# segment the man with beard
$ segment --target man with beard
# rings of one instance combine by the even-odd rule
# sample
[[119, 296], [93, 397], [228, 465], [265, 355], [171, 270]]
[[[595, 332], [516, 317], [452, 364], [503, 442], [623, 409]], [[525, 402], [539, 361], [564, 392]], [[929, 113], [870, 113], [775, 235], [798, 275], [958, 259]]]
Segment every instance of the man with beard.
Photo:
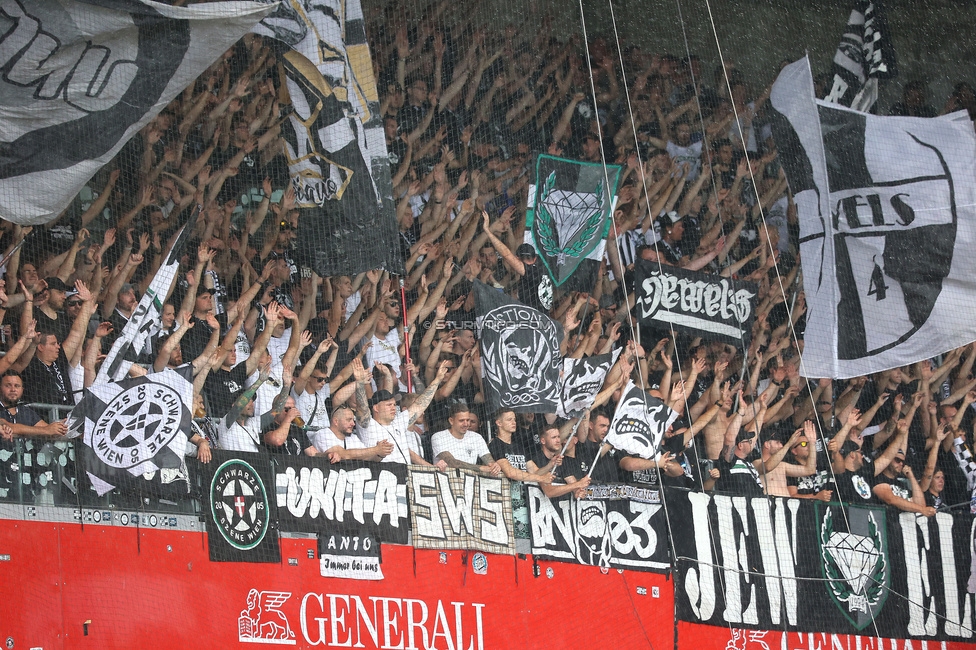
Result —
[[872, 492], [877, 499], [889, 507], [905, 512], [912, 512], [929, 517], [936, 515], [936, 509], [926, 504], [925, 496], [915, 477], [911, 467], [905, 463], [905, 451], [898, 449], [888, 466], [876, 477]]
[[47, 286], [46, 291], [39, 292], [35, 297], [35, 308], [33, 315], [37, 322], [37, 331], [45, 331], [54, 333], [57, 337], [59, 342], [63, 343], [70, 329], [70, 324], [64, 310], [65, 302], [68, 294], [73, 296], [78, 293], [58, 277], [49, 277], [43, 283]]
[[295, 456], [304, 455], [312, 456], [316, 455], [316, 449], [309, 439], [303, 428], [295, 424], [295, 420], [300, 417], [300, 411], [296, 408], [294, 397], [288, 396], [281, 411], [273, 416], [273, 421], [262, 429], [262, 440], [266, 449], [272, 453]]
[[[580, 478], [590, 472], [590, 468], [596, 465], [591, 474], [593, 481], [600, 483], [609, 483], [618, 481], [617, 462], [617, 450], [609, 446], [604, 447], [603, 442], [609, 429], [611, 420], [609, 416], [600, 410], [592, 414], [588, 421], [581, 424], [581, 430], [586, 426], [586, 438], [576, 443], [575, 456], [580, 469]], [[596, 460], [599, 453], [601, 460]]]
[[[591, 481], [590, 477], [584, 477], [578, 480], [574, 477], [576, 463], [574, 458], [566, 459], [560, 453], [562, 446], [559, 428], [554, 425], [549, 425], [543, 430], [540, 443], [540, 449], [526, 461], [526, 468], [532, 474], [552, 474], [554, 482], [547, 484], [543, 482], [540, 486], [548, 498], [553, 499], [575, 492], [578, 498], [582, 497]], [[569, 450], [574, 448], [575, 439], [570, 444]]]
[[393, 443], [387, 440], [379, 441], [374, 447], [367, 447], [354, 433], [356, 424], [355, 415], [351, 408], [343, 405], [336, 408], [333, 412], [330, 425], [324, 429], [314, 434], [314, 444], [320, 455], [327, 455], [331, 462], [335, 463], [343, 460], [358, 460], [379, 462], [393, 451]]
[[497, 476], [501, 473], [501, 468], [492, 457], [482, 436], [471, 428], [474, 418], [467, 405], [457, 404], [452, 407], [448, 418], [449, 428], [433, 434], [431, 442], [434, 459], [444, 461], [448, 467], [467, 469]]

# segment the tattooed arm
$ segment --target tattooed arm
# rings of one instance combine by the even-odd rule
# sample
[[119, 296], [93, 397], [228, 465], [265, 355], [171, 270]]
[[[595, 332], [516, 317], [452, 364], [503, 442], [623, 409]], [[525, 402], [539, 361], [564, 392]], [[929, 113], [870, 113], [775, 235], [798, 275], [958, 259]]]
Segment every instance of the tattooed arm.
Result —
[[444, 360], [440, 362], [436, 376], [427, 388], [409, 408], [410, 417], [407, 425], [411, 427], [424, 412], [431, 402], [438, 387], [449, 371], [447, 365], [450, 361]]
[[371, 417], [367, 394], [366, 386], [370, 378], [369, 371], [365, 369], [360, 358], [357, 357], [352, 361], [353, 373], [356, 384], [355, 394], [356, 398], [355, 417], [359, 427], [365, 429], [369, 424]]

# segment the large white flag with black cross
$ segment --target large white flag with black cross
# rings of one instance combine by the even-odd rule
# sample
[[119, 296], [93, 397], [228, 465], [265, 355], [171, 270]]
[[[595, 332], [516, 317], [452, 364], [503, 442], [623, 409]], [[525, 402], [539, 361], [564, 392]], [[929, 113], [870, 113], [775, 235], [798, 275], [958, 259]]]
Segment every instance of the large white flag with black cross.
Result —
[[976, 133], [965, 111], [936, 118], [878, 117], [815, 100], [812, 75], [807, 58], [784, 67], [772, 89], [769, 111], [777, 147], [796, 202], [799, 220], [803, 281], [808, 309], [802, 370], [807, 377], [853, 377], [913, 363], [976, 340], [976, 320], [971, 317], [971, 306], [976, 299], [976, 258], [971, 251], [976, 238]]
[[188, 439], [192, 436], [192, 366], [187, 364], [178, 368], [121, 381], [95, 384], [85, 391], [84, 397], [71, 413], [68, 424], [70, 429], [83, 432], [83, 440], [87, 448], [84, 465], [93, 488], [100, 494], [139, 477], [159, 471], [165, 484], [176, 478], [185, 478], [184, 456]]
[[[621, 171], [619, 166], [584, 162], [559, 158], [541, 154], [536, 161], [536, 180], [529, 188], [524, 242], [533, 245], [556, 287], [591, 291], [604, 251], [616, 197], [616, 190]], [[564, 286], [572, 277], [574, 282]]]
[[59, 215], [96, 171], [117, 153], [123, 145], [267, 13], [271, 7], [251, 2], [206, 3], [185, 8], [144, 0], [3, 0], [0, 4], [0, 152], [0, 215], [19, 224], [44, 224]]

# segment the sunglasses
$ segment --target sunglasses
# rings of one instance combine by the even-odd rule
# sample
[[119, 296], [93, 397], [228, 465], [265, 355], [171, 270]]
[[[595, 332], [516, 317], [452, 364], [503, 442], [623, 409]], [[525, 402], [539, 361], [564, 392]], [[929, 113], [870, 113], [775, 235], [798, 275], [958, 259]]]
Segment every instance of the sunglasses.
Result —
[[80, 301], [68, 301], [65, 303], [67, 308], [68, 307], [76, 307], [81, 305], [83, 303]]
[[323, 376], [311, 376], [310, 379], [315, 381], [318, 382], [322, 382], [326, 381], [327, 377]]
[[290, 222], [286, 221], [281, 221], [279, 225], [280, 229], [289, 231], [294, 230], [294, 228]]
[[809, 443], [806, 441], [800, 441], [798, 444], [798, 446], [803, 447], [807, 447]]
[[898, 458], [893, 458], [890, 462], [893, 464], [904, 464], [906, 460]]

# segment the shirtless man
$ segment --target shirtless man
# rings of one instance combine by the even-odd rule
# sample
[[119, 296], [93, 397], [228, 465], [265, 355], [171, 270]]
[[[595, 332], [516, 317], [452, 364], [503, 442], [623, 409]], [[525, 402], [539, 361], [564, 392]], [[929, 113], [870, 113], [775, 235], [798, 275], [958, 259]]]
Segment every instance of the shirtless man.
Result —
[[790, 493], [787, 486], [787, 477], [796, 477], [809, 476], [816, 473], [816, 448], [811, 446], [804, 465], [798, 465], [784, 461], [787, 451], [803, 439], [809, 440], [815, 439], [816, 433], [812, 420], [807, 420], [802, 429], [797, 429], [785, 445], [775, 434], [769, 435], [765, 431], [761, 437], [763, 441], [761, 460], [754, 461], [762, 479], [766, 495], [772, 496], [789, 497]]

